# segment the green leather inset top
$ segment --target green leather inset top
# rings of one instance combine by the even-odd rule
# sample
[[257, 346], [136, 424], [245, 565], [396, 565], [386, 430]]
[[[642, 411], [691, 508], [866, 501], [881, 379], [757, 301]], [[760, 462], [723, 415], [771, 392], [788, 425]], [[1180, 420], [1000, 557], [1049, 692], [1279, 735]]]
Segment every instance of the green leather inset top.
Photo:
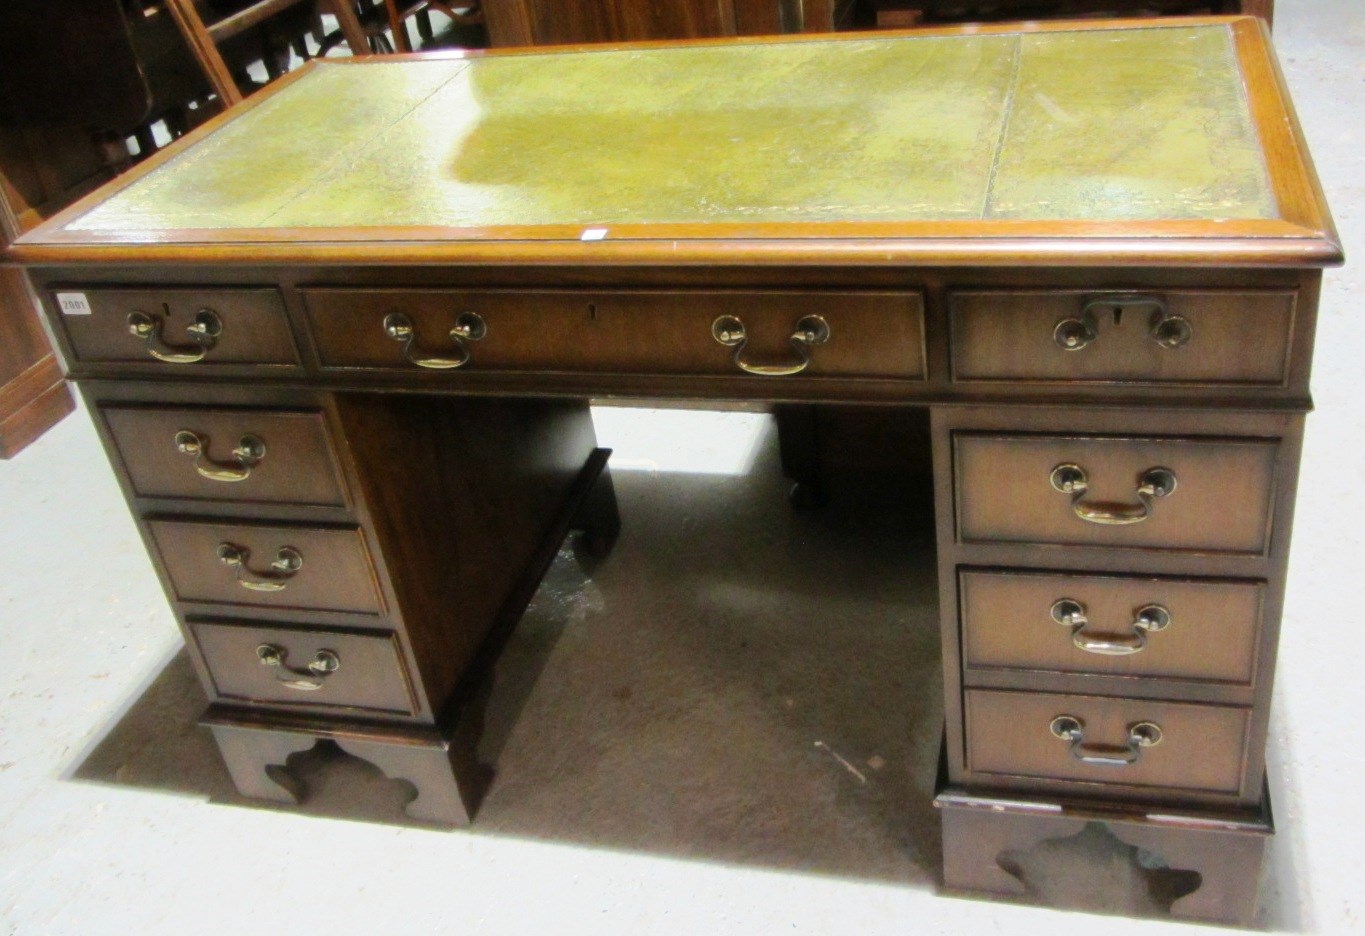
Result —
[[1215, 25], [935, 37], [850, 39], [420, 60], [325, 63], [68, 225], [69, 230], [152, 233], [176, 229], [425, 226], [463, 228], [505, 225], [828, 221], [1253, 219], [1278, 217], [1228, 27]]

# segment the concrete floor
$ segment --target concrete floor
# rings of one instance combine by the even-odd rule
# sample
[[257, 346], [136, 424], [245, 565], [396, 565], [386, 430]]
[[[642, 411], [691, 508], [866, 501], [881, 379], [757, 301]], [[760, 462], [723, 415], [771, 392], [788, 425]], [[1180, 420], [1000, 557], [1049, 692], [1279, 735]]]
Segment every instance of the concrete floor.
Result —
[[[613, 446], [626, 529], [612, 557], [589, 574], [565, 551], [500, 664], [484, 751], [499, 771], [473, 831], [445, 832], [400, 821], [406, 790], [363, 763], [320, 749], [296, 764], [314, 796], [297, 811], [262, 807], [236, 796], [207, 733], [193, 725], [203, 702], [169, 612], [84, 411], [0, 469], [0, 924], [7, 933], [221, 932], [660, 933], [1148, 932], [1175, 924], [937, 896], [937, 826], [929, 804], [938, 725], [936, 636], [928, 539], [914, 523], [846, 495], [821, 517], [792, 516], [783, 501], [770, 428], [760, 416], [603, 410], [598, 419], [602, 441]], [[1353, 306], [1365, 293], [1354, 268], [1327, 273], [1313, 386], [1319, 411], [1309, 421], [1268, 759], [1279, 827], [1263, 884], [1262, 926], [1270, 931], [1337, 933], [1365, 929], [1360, 867], [1362, 758], [1354, 651], [1365, 524], [1361, 349], [1365, 322]], [[1358, 0], [1280, 0], [1276, 41], [1349, 255], [1365, 252], [1365, 9]], [[1101, 909], [1141, 911], [1131, 861], [1103, 841], [1085, 840], [1066, 860]], [[1038, 879], [1044, 896], [1060, 882]]]

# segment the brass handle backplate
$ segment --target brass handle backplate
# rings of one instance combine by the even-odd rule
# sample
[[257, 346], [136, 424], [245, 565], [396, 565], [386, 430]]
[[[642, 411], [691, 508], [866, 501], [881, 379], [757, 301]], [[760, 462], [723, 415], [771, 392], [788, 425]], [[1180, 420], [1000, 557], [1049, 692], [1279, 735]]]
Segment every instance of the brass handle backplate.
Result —
[[318, 651], [305, 669], [294, 669], [287, 665], [288, 650], [270, 643], [263, 643], [256, 648], [257, 658], [262, 665], [279, 669], [276, 679], [286, 687], [301, 691], [315, 691], [321, 689], [327, 676], [335, 672], [340, 668], [341, 662], [338, 655], [331, 650], [323, 649]]
[[1092, 633], [1088, 631], [1090, 624], [1084, 604], [1071, 598], [1062, 598], [1051, 606], [1051, 618], [1058, 623], [1070, 628], [1073, 645], [1079, 649], [1094, 654], [1112, 656], [1124, 656], [1138, 653], [1146, 647], [1149, 633], [1163, 630], [1171, 624], [1170, 610], [1159, 604], [1150, 604], [1138, 608], [1130, 625], [1131, 634], [1114, 634]]
[[1137, 479], [1136, 492], [1139, 504], [1089, 503], [1083, 499], [1089, 487], [1085, 470], [1075, 463], [1063, 463], [1054, 468], [1050, 476], [1050, 483], [1056, 491], [1070, 495], [1072, 509], [1076, 516], [1085, 521], [1102, 525], [1128, 525], [1145, 521], [1151, 516], [1156, 499], [1167, 497], [1175, 491], [1178, 482], [1174, 472], [1165, 467], [1153, 467], [1141, 473]]
[[174, 441], [177, 451], [193, 458], [195, 469], [199, 475], [209, 480], [228, 483], [246, 480], [250, 476], [252, 468], [265, 457], [265, 445], [258, 437], [248, 434], [242, 436], [232, 452], [235, 463], [214, 462], [208, 455], [210, 441], [207, 435], [183, 428], [175, 434]]
[[463, 312], [457, 318], [455, 326], [451, 328], [448, 334], [456, 349], [456, 357], [444, 357], [419, 353], [414, 347], [416, 337], [414, 326], [410, 317], [402, 313], [390, 313], [383, 319], [383, 330], [388, 337], [402, 345], [403, 355], [411, 363], [422, 368], [444, 370], [461, 368], [470, 361], [471, 355], [468, 343], [481, 340], [487, 334], [487, 327], [482, 317], [474, 312]]
[[222, 321], [214, 311], [206, 308], [200, 310], [186, 330], [192, 344], [176, 346], [165, 343], [162, 335], [164, 320], [163, 315], [135, 310], [127, 316], [128, 333], [144, 342], [147, 352], [155, 359], [168, 363], [194, 363], [202, 361], [215, 346], [223, 330]]
[[773, 377], [795, 375], [805, 370], [811, 362], [810, 348], [826, 343], [830, 337], [830, 327], [824, 317], [817, 315], [808, 315], [799, 319], [789, 340], [798, 357], [798, 362], [791, 364], [753, 364], [743, 358], [748, 339], [747, 330], [741, 319], [733, 315], [722, 315], [713, 321], [712, 334], [715, 340], [724, 347], [734, 347], [733, 361], [740, 370], [750, 374]]
[[1070, 715], [1058, 715], [1050, 723], [1050, 732], [1058, 739], [1069, 742], [1069, 751], [1074, 758], [1086, 764], [1105, 766], [1128, 766], [1139, 762], [1143, 749], [1153, 747], [1161, 742], [1163, 735], [1162, 729], [1156, 723], [1144, 721], [1128, 724], [1126, 743], [1121, 745], [1103, 744], [1085, 741], [1085, 725], [1081, 719]]
[[291, 546], [281, 547], [267, 570], [263, 572], [252, 571], [247, 564], [251, 553], [248, 548], [224, 541], [217, 546], [216, 555], [223, 564], [234, 569], [237, 581], [245, 589], [262, 592], [279, 592], [286, 588], [289, 580], [301, 570], [303, 562], [300, 552]]
[[1062, 319], [1054, 328], [1053, 339], [1060, 348], [1067, 351], [1081, 351], [1098, 339], [1102, 320], [1109, 316], [1116, 324], [1124, 311], [1131, 309], [1150, 310], [1148, 321], [1148, 336], [1157, 345], [1168, 350], [1178, 348], [1190, 342], [1193, 330], [1188, 320], [1182, 316], [1170, 313], [1163, 299], [1149, 296], [1129, 295], [1091, 298], [1085, 303], [1079, 316]]

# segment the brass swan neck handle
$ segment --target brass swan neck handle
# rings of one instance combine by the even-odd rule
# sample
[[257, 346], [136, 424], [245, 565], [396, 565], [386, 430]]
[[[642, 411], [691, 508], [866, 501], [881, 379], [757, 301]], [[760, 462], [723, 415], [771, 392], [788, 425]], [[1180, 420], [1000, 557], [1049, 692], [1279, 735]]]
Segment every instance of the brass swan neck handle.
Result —
[[807, 315], [798, 320], [789, 339], [790, 344], [797, 355], [797, 362], [788, 364], [757, 364], [745, 360], [744, 354], [748, 341], [748, 333], [742, 320], [735, 315], [723, 315], [714, 320], [712, 327], [713, 338], [722, 346], [734, 348], [733, 361], [740, 370], [753, 375], [775, 377], [796, 375], [807, 369], [811, 362], [810, 348], [826, 343], [830, 337], [830, 327], [824, 317], [817, 315]]
[[1080, 650], [1093, 654], [1109, 656], [1125, 656], [1141, 652], [1147, 645], [1149, 634], [1163, 630], [1171, 624], [1171, 611], [1159, 604], [1148, 604], [1137, 609], [1129, 626], [1131, 632], [1127, 634], [1107, 634], [1091, 632], [1086, 606], [1073, 598], [1061, 598], [1052, 605], [1050, 613], [1055, 622], [1070, 628], [1073, 645]]
[[166, 315], [138, 310], [131, 311], [127, 318], [128, 331], [133, 336], [143, 341], [148, 354], [157, 360], [168, 363], [187, 364], [203, 361], [208, 353], [215, 348], [223, 330], [221, 318], [211, 309], [204, 308], [199, 311], [185, 330], [192, 344], [186, 345], [169, 345], [163, 338]]
[[301, 569], [303, 562], [302, 553], [290, 546], [283, 546], [277, 552], [268, 569], [264, 571], [251, 570], [249, 566], [250, 549], [226, 541], [217, 546], [216, 555], [223, 564], [234, 569], [237, 582], [245, 589], [261, 592], [279, 592], [285, 590], [289, 582]]
[[415, 347], [416, 339], [415, 327], [410, 317], [402, 313], [387, 314], [382, 323], [385, 335], [401, 345], [405, 359], [416, 366], [428, 369], [445, 370], [456, 369], [467, 365], [471, 358], [469, 343], [482, 340], [487, 332], [486, 324], [481, 316], [473, 312], [463, 312], [457, 318], [456, 323], [447, 334], [455, 349], [455, 356], [447, 357], [419, 352]]
[[1120, 745], [1106, 744], [1085, 741], [1085, 725], [1082, 719], [1070, 715], [1058, 715], [1051, 721], [1049, 728], [1054, 737], [1069, 743], [1069, 752], [1077, 760], [1090, 765], [1122, 767], [1136, 764], [1140, 761], [1143, 749], [1158, 745], [1164, 736], [1160, 726], [1152, 722], [1136, 722], [1128, 725], [1126, 743]]
[[252, 470], [265, 457], [265, 446], [261, 439], [251, 434], [243, 435], [232, 452], [235, 461], [230, 463], [212, 461], [208, 454], [210, 442], [208, 435], [184, 428], [175, 434], [174, 441], [177, 450], [182, 454], [193, 457], [195, 470], [202, 477], [215, 482], [232, 483], [248, 480]]
[[288, 650], [275, 644], [263, 643], [256, 648], [257, 658], [262, 665], [278, 669], [276, 679], [286, 687], [300, 691], [317, 691], [323, 687], [325, 679], [340, 668], [341, 662], [338, 655], [333, 651], [325, 649], [319, 650], [304, 669], [290, 668], [287, 663]]
[[1146, 470], [1138, 477], [1135, 491], [1139, 504], [1122, 504], [1098, 502], [1088, 502], [1084, 499], [1088, 489], [1088, 477], [1084, 469], [1075, 463], [1064, 463], [1054, 467], [1049, 479], [1052, 486], [1057, 491], [1071, 496], [1071, 506], [1076, 516], [1087, 522], [1103, 525], [1129, 525], [1146, 521], [1152, 514], [1155, 500], [1169, 496], [1176, 490], [1177, 482], [1174, 472], [1165, 467], [1154, 467]]

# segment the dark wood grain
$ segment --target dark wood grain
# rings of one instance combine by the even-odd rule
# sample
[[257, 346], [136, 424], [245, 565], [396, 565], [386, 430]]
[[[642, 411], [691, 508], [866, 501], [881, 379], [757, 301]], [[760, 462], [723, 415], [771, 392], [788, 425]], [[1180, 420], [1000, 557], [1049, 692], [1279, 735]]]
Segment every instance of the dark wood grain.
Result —
[[[0, 459], [13, 457], [74, 408], [74, 401], [63, 380], [61, 369], [46, 338], [26, 275], [21, 269], [0, 265]], [[11, 205], [11, 195], [5, 173], [0, 170], [0, 249], [19, 233], [20, 223]]]
[[454, 401], [437, 398], [346, 396], [337, 399], [337, 410], [370, 530], [386, 563], [431, 711], [439, 711], [457, 686], [512, 589], [559, 517], [559, 508], [596, 444], [586, 404], [500, 401]]

